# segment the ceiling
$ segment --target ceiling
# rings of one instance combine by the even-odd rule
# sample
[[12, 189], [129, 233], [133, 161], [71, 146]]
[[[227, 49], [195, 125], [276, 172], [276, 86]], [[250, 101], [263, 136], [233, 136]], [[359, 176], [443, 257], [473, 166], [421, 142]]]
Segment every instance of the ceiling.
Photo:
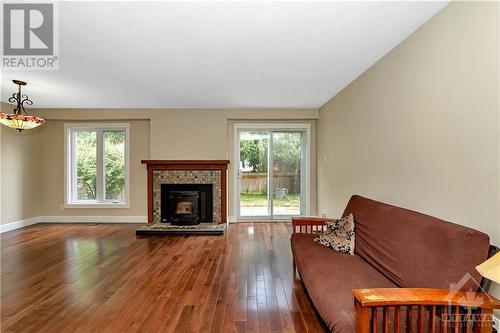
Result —
[[58, 108], [316, 108], [321, 106], [445, 6], [448, 2], [405, 1], [397, 2], [201, 2], [59, 2], [59, 71], [2, 71], [1, 86], [3, 102], [16, 90], [10, 80], [14, 78], [28, 81], [25, 91], [35, 103], [33, 107]]

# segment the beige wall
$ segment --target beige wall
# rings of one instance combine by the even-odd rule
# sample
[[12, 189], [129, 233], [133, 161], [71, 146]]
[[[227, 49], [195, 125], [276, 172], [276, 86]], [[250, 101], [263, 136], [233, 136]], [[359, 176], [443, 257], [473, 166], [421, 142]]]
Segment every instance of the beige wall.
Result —
[[150, 120], [150, 159], [226, 159], [228, 155], [227, 148], [228, 137], [227, 128], [228, 120], [292, 120], [314, 119], [318, 118], [318, 109], [312, 109], [176, 109], [150, 109], [146, 110], [126, 109], [36, 109], [37, 113], [50, 119], [71, 121], [76, 120], [93, 120], [146, 119]]
[[[5, 224], [23, 220], [40, 215], [40, 181], [39, 152], [40, 144], [37, 138], [40, 132], [38, 129], [20, 132], [9, 128], [2, 125], [0, 131], [0, 177], [1, 199], [0, 210], [1, 214], [0, 219], [0, 224]], [[11, 107], [6, 104], [2, 103], [2, 111], [10, 111]]]
[[500, 245], [499, 168], [499, 2], [452, 2], [440, 12], [320, 109], [320, 117], [318, 124], [318, 209], [334, 216], [340, 214], [350, 196], [356, 193], [433, 215], [448, 220], [476, 228], [489, 234], [496, 245]]
[[40, 148], [40, 171], [43, 176], [41, 180], [41, 216], [143, 216], [147, 215], [147, 200], [146, 193], [147, 185], [144, 166], [139, 161], [149, 158], [149, 120], [122, 120], [130, 125], [130, 146], [129, 150], [130, 158], [130, 208], [101, 208], [97, 209], [81, 208], [64, 208], [64, 158], [64, 121], [58, 120], [48, 120], [39, 134]]
[[[140, 164], [141, 159], [232, 159], [232, 136], [228, 132], [228, 123], [232, 120], [299, 120], [314, 121], [318, 116], [318, 110], [312, 109], [288, 110], [275, 109], [267, 110], [238, 110], [228, 109], [216, 110], [164, 109], [144, 110], [122, 109], [36, 109], [36, 113], [47, 117], [47, 123], [40, 132], [41, 150], [41, 171], [43, 175], [41, 211], [42, 216], [85, 216], [89, 215], [104, 216], [143, 216], [147, 215], [146, 202], [146, 167]], [[115, 208], [111, 209], [78, 209], [62, 207], [64, 200], [64, 150], [63, 123], [75, 121], [129, 121], [131, 125], [131, 205], [130, 209]], [[229, 194], [229, 217], [234, 215], [232, 198]], [[233, 193], [233, 179], [229, 176], [229, 193]], [[315, 205], [315, 187], [311, 187], [313, 195], [311, 204]], [[316, 160], [315, 155], [311, 157]]]

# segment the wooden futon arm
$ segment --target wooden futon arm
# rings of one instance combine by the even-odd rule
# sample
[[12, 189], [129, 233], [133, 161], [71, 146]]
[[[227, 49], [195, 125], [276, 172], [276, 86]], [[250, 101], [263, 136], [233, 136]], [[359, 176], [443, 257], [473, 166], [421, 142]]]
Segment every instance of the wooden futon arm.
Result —
[[454, 291], [439, 289], [405, 288], [376, 288], [374, 289], [357, 289], [353, 291], [356, 314], [356, 333], [380, 332], [400, 332], [402, 328], [407, 332], [410, 327], [417, 328], [417, 331], [410, 329], [411, 332], [439, 332], [439, 329], [453, 328], [454, 332], [492, 332], [493, 309], [500, 309], [500, 301], [484, 293], [468, 291]]
[[318, 233], [323, 231], [325, 227], [325, 223], [328, 222], [335, 221], [335, 218], [313, 217], [294, 217], [291, 218], [293, 229], [293, 233]]
[[409, 288], [376, 288], [372, 289], [359, 289], [353, 290], [353, 294], [356, 299], [363, 307], [406, 305], [444, 305], [474, 307], [481, 307], [495, 309], [500, 308], [500, 301], [484, 293], [468, 291], [453, 291], [441, 289]]

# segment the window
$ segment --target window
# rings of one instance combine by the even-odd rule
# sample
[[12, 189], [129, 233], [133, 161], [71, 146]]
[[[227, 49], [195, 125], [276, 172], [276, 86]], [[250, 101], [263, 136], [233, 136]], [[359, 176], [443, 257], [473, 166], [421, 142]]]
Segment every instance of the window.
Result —
[[234, 202], [238, 220], [251, 219], [280, 220], [287, 219], [291, 216], [308, 215], [310, 208], [310, 179], [311, 123], [246, 123], [234, 122], [234, 174], [235, 193]]
[[66, 207], [128, 207], [129, 182], [128, 167], [128, 156], [129, 124], [115, 124], [107, 123], [105, 124], [65, 124], [66, 152]]

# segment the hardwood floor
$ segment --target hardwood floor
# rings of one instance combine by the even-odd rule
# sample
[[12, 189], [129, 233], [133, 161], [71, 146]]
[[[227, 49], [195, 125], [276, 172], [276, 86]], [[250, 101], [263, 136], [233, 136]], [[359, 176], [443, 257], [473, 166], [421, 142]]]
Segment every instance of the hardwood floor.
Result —
[[74, 225], [70, 224], [42, 224], [2, 234], [1, 255], [1, 332], [301, 332], [327, 332], [326, 328], [317, 315], [298, 277], [293, 276], [289, 236], [292, 228], [286, 223], [246, 223], [231, 225], [225, 236], [135, 237], [135, 230], [139, 225], [121, 224]]

